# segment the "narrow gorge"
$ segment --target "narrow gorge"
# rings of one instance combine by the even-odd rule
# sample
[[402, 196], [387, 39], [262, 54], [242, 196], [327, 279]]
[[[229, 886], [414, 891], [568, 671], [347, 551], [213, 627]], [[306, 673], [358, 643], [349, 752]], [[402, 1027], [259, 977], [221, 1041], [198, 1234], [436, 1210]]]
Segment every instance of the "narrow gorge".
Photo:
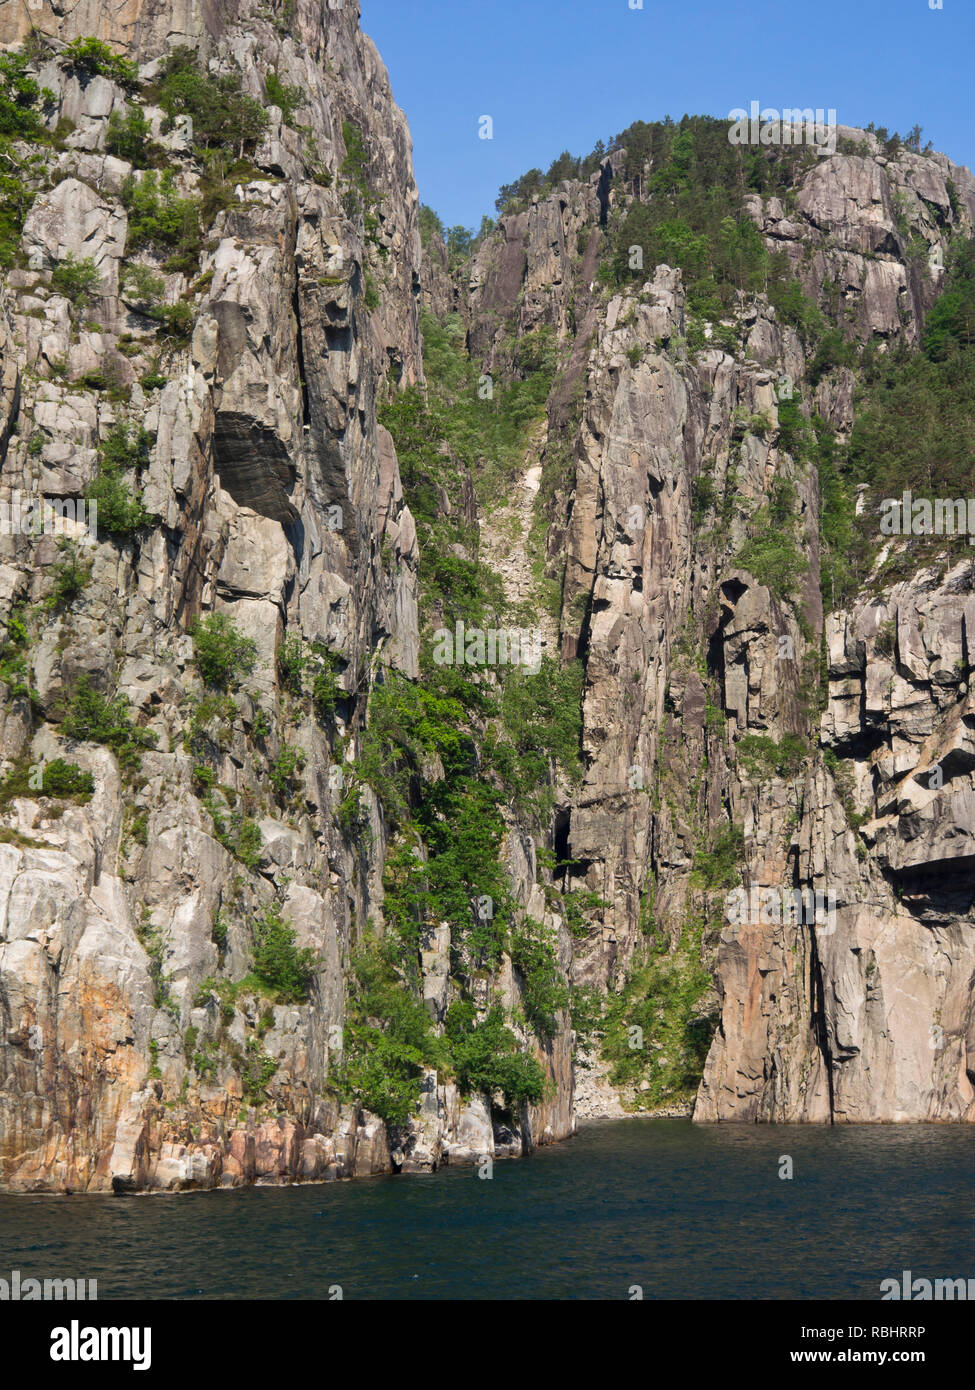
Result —
[[881, 528], [885, 499], [975, 496], [975, 177], [919, 139], [840, 126], [835, 150], [732, 144], [725, 119], [637, 122], [606, 144], [507, 186], [477, 235], [445, 227], [417, 195], [409, 127], [354, 0], [83, 0], [72, 8], [44, 0], [0, 9], [0, 757], [0, 1188], [14, 1192], [125, 1193], [316, 1181], [485, 1163], [570, 1138], [581, 1120], [643, 1113], [736, 1123], [975, 1121], [975, 556], [966, 533]]

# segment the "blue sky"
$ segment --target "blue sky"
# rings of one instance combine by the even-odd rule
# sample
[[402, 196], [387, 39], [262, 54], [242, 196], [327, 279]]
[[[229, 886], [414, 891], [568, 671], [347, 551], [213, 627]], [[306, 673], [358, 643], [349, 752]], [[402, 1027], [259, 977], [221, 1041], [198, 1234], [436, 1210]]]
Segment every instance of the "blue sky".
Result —
[[[834, 107], [841, 125], [875, 123], [903, 133], [919, 122], [927, 139], [960, 164], [975, 165], [975, 107], [971, 98], [975, 37], [975, 0], [943, 0], [943, 10], [931, 10], [928, 0], [645, 0], [642, 10], [628, 8], [635, 0], [361, 0], [362, 28], [374, 39], [390, 72], [396, 99], [409, 117], [420, 196], [450, 224], [478, 225], [483, 212], [493, 213], [497, 189], [535, 165], [544, 170], [564, 148], [581, 155], [636, 120], [696, 114], [722, 116], [757, 99], [765, 107]], [[478, 139], [478, 118], [493, 117], [494, 139]]]

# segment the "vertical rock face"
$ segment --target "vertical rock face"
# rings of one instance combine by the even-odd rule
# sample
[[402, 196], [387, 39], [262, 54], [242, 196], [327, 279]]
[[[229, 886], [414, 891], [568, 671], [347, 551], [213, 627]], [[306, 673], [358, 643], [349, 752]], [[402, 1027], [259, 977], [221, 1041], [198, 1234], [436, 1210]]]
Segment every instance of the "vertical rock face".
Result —
[[[781, 402], [810, 365], [802, 338], [758, 297], [729, 316], [738, 345], [684, 351], [688, 329], [681, 275], [660, 265], [629, 292], [599, 291], [591, 249], [606, 211], [628, 197], [617, 150], [587, 184], [571, 182], [507, 216], [477, 252], [467, 308], [472, 350], [492, 363], [503, 359], [506, 339], [548, 324], [559, 337], [563, 374], [550, 399], [545, 462], [569, 457], [548, 516], [550, 573], [562, 576], [561, 643], [565, 657], [583, 659], [585, 786], [567, 800], [559, 818], [569, 883], [598, 893], [605, 905], [571, 965], [576, 983], [619, 993], [645, 956], [647, 930], [678, 959], [690, 922], [704, 920], [699, 952], [715, 982], [695, 1006], [717, 1023], [693, 1112], [697, 1121], [869, 1121], [974, 1119], [975, 942], [966, 876], [972, 788], [968, 724], [970, 562], [924, 572], [825, 617], [819, 589], [819, 491], [815, 472], [797, 458]], [[785, 253], [807, 296], [859, 343], [915, 345], [939, 286], [949, 236], [971, 236], [975, 201], [973, 177], [938, 154], [886, 153], [867, 132], [843, 130], [838, 153], [807, 168], [788, 211], [778, 198], [746, 198], [747, 211], [771, 250]], [[785, 603], [734, 560], [747, 538], [747, 512], [765, 504], [779, 479], [795, 488], [800, 550], [806, 562], [795, 606]], [[820, 921], [730, 920], [705, 862], [718, 837], [735, 824], [744, 832], [738, 860], [746, 890], [802, 891], [822, 895]], [[843, 438], [852, 428], [854, 373], [839, 367], [819, 376], [813, 408]], [[805, 767], [761, 775], [738, 754], [743, 737], [780, 743], [791, 736], [806, 740]], [[615, 1099], [597, 1067], [575, 1078], [584, 1113], [614, 1113]], [[714, 506], [695, 499], [725, 496], [726, 522], [719, 547], [713, 541]], [[820, 710], [810, 703], [821, 636], [826, 650]]]
[[[638, 1029], [681, 1095], [703, 1073], [694, 1114], [699, 1120], [955, 1120], [975, 1118], [975, 917], [968, 885], [975, 811], [971, 565], [920, 572], [824, 616], [819, 587], [819, 491], [815, 472], [797, 458], [780, 384], [802, 379], [809, 362], [800, 336], [760, 296], [746, 302], [693, 354], [682, 274], [649, 266], [645, 283], [609, 292], [596, 274], [605, 224], [628, 200], [623, 151], [499, 222], [459, 277], [436, 242], [422, 254], [408, 130], [354, 3], [82, 3], [64, 13], [44, 1], [30, 13], [37, 80], [53, 92], [20, 239], [0, 292], [0, 502], [11, 519], [26, 499], [101, 500], [97, 544], [83, 512], [62, 527], [74, 550], [19, 523], [0, 527], [2, 829], [0, 848], [0, 1185], [15, 1190], [139, 1190], [349, 1177], [520, 1153], [573, 1133], [576, 1115], [619, 1111], [603, 1062], [574, 1036], [565, 1010], [543, 1038], [519, 1021], [518, 1041], [543, 1068], [546, 1094], [514, 1115], [432, 1067], [424, 1070], [416, 1115], [392, 1129], [348, 1100], [343, 1078], [351, 958], [371, 922], [381, 929], [389, 831], [381, 802], [354, 774], [371, 691], [397, 675], [422, 680], [417, 535], [392, 437], [376, 420], [379, 400], [424, 380], [420, 309], [461, 323], [471, 357], [503, 381], [516, 377], [519, 344], [553, 342], [560, 368], [505, 518], [539, 515], [559, 612], [541, 620], [547, 646], [583, 664], [581, 787], [561, 786], [552, 823], [528, 832], [511, 810], [502, 857], [518, 909], [551, 931], [559, 974], [610, 1002], [647, 977], [663, 1003]], [[975, 180], [940, 155], [887, 157], [870, 134], [845, 132], [850, 147], [806, 170], [791, 206], [754, 197], [747, 210], [767, 244], [785, 252], [808, 294], [862, 341], [916, 343], [939, 278], [919, 272], [916, 243], [941, 250], [975, 221]], [[154, 102], [162, 57], [184, 44], [270, 111], [226, 185]], [[111, 127], [134, 100], [131, 82], [57, 59], [64, 42], [94, 36], [140, 64], [140, 102], [173, 199], [202, 200], [200, 246], [153, 240]], [[805, 569], [791, 605], [742, 563], [749, 518], [780, 482], [794, 490]], [[833, 893], [836, 913], [823, 922], [725, 922], [718, 847], [736, 825], [744, 887]], [[248, 990], [257, 922], [286, 921], [317, 962], [308, 999]], [[254, 672], [235, 696], [202, 686], [191, 633], [198, 618], [218, 614], [254, 644]], [[440, 1030], [455, 995], [450, 925], [431, 919], [420, 934], [418, 995]], [[464, 506], [518, 604], [531, 597], [527, 539], [515, 544], [485, 508], [477, 519], [472, 485]], [[840, 435], [851, 429], [854, 373], [841, 366], [818, 381], [814, 408]], [[759, 775], [740, 741], [809, 738], [806, 766]], [[525, 986], [507, 955], [477, 989], [521, 1020]], [[43, 780], [59, 758], [91, 775], [91, 796]], [[563, 901], [588, 903], [583, 929], [552, 909], [553, 852]], [[27, 7], [0, 11], [0, 44], [26, 38]], [[823, 636], [827, 677], [819, 709], [809, 694]], [[72, 259], [93, 268], [84, 293], [63, 272]], [[286, 664], [296, 639], [316, 694]], [[106, 459], [123, 441], [122, 502]], [[270, 105], [265, 82], [273, 71], [289, 110]], [[650, 1083], [618, 1080], [629, 1109]], [[138, 525], [115, 515], [140, 494]], [[80, 718], [78, 691], [102, 705]]]
[[[339, 823], [369, 689], [378, 669], [418, 674], [417, 541], [392, 442], [375, 417], [380, 393], [421, 380], [417, 207], [409, 134], [373, 45], [359, 30], [358, 5], [150, 4], [40, 7], [29, 16], [54, 47], [38, 53], [39, 78], [56, 96], [45, 117], [53, 131], [0, 307], [2, 494], [9, 516], [20, 498], [81, 499], [93, 484], [106, 443], [120, 422], [150, 441], [125, 485], [138, 488], [149, 524], [86, 543], [84, 516], [64, 525], [88, 571], [82, 600], [45, 603], [59, 558], [55, 537], [4, 527], [0, 595], [9, 640], [23, 617], [30, 628], [28, 665], [4, 668], [2, 751], [7, 768], [39, 768], [63, 756], [93, 777], [92, 799], [52, 800], [36, 779], [5, 802], [0, 940], [0, 1179], [7, 1189], [132, 1190], [355, 1176], [390, 1169], [398, 1146], [381, 1121], [344, 1101], [333, 1081], [342, 1064], [349, 955], [369, 919], [381, 920], [385, 822], [366, 787], [358, 833]], [[265, 132], [205, 229], [198, 264], [173, 266], [152, 244], [132, 257], [130, 163], [106, 152], [109, 120], [133, 99], [114, 76], [74, 70], [55, 56], [64, 41], [92, 36], [127, 54], [150, 84], [166, 52], [184, 43], [262, 104], [271, 70], [299, 104], [300, 118], [272, 106]], [[271, 910], [287, 922], [318, 963], [308, 1002], [271, 1004], [231, 988], [250, 968], [254, 922]], [[201, 691], [189, 631], [198, 616], [222, 614], [256, 649], [254, 675], [230, 705]], [[65, 706], [83, 676], [107, 699], [123, 697], [143, 748], [137, 771], [96, 743], [64, 734]], [[488, 1100], [434, 1082], [433, 1160], [468, 1161], [495, 1151]], [[307, 698], [286, 700], [277, 662], [285, 635], [328, 657], [331, 719], [313, 718]], [[139, 93], [178, 197], [198, 197], [201, 178], [186, 139]], [[135, 258], [158, 280], [154, 296], [189, 328], [161, 337], [144, 295], [123, 273]], [[70, 259], [94, 265], [97, 282], [86, 302], [60, 294], [51, 274]], [[550, 1138], [570, 1131], [571, 1065], [563, 1029], [556, 1134], [545, 1106], [537, 1113]], [[12, 46], [24, 37], [24, 16], [4, 8], [0, 41]], [[516, 1130], [518, 1145], [532, 1143], [533, 1111]]]

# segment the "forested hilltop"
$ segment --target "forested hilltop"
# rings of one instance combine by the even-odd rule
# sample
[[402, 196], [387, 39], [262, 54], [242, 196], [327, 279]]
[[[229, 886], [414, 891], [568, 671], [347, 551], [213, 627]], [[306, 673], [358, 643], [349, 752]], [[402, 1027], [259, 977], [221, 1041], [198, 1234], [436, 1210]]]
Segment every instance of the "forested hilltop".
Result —
[[[6, 909], [0, 941], [0, 1180], [9, 1189], [132, 1190], [337, 1178], [510, 1156], [571, 1135], [579, 1117], [651, 1110], [710, 1120], [970, 1120], [975, 1099], [970, 841], [975, 825], [968, 697], [971, 567], [968, 535], [880, 528], [885, 500], [966, 498], [972, 488], [975, 179], [911, 135], [841, 129], [835, 152], [731, 144], [726, 120], [639, 121], [581, 160], [565, 154], [507, 187], [479, 230], [445, 229], [415, 192], [408, 129], [354, 3], [326, 11], [314, 0], [217, 8], [143, 0], [116, 14], [0, 19], [2, 467], [2, 858]], [[56, 503], [58, 527], [21, 524], [25, 505]], [[797, 891], [828, 910], [796, 922], [781, 905]]]

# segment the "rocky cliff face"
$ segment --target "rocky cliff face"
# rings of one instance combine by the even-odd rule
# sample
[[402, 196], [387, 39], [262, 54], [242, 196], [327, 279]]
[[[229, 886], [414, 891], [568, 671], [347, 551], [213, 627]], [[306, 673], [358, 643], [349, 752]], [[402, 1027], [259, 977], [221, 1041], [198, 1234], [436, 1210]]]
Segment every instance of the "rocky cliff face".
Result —
[[[816, 471], [801, 460], [786, 417], [811, 364], [801, 333], [760, 299], [746, 300], [725, 321], [733, 336], [690, 354], [682, 276], [664, 265], [622, 294], [604, 290], [595, 278], [598, 230], [630, 201], [618, 150], [585, 185], [571, 181], [502, 221], [475, 259], [468, 308], [472, 348], [495, 362], [505, 337], [549, 326], [562, 344], [563, 375], [550, 400], [543, 470], [551, 460], [558, 475], [549, 505], [548, 571], [562, 579], [562, 654], [584, 660], [584, 787], [564, 807], [560, 832], [567, 884], [595, 890], [606, 904], [572, 962], [575, 981], [622, 994], [630, 1022], [648, 1021], [628, 984], [650, 941], [679, 961], [687, 944], [713, 977], [715, 993], [701, 987], [690, 1014], [718, 1021], [693, 1112], [698, 1121], [956, 1120], [973, 1117], [973, 936], [965, 874], [970, 776], [966, 754], [968, 561], [926, 568], [890, 589], [877, 580], [853, 608], [823, 615], [819, 570], [820, 498]], [[949, 239], [972, 235], [975, 189], [970, 173], [935, 154], [888, 153], [870, 133], [845, 130], [837, 154], [806, 169], [786, 209], [778, 197], [749, 196], [746, 208], [770, 251], [784, 251], [805, 293], [851, 340], [885, 349], [914, 344], [940, 286]], [[806, 563], [790, 605], [736, 561], [753, 517], [782, 481], [794, 488], [796, 541]], [[821, 922], [727, 921], [724, 884], [709, 874], [708, 854], [736, 825], [744, 832], [737, 856], [745, 889], [823, 894]], [[806, 402], [844, 441], [853, 425], [855, 373], [838, 365], [817, 376]], [[739, 753], [746, 739], [808, 739], [801, 767], [755, 769]], [[575, 1078], [580, 1112], [615, 1114], [615, 1098], [592, 1054]], [[649, 1012], [660, 1067], [668, 1068], [666, 988]], [[620, 1081], [630, 1107], [654, 1092], [652, 1063]], [[941, 767], [935, 788], [924, 774]]]
[[[350, 949], [381, 908], [386, 826], [368, 787], [355, 836], [338, 823], [370, 688], [379, 669], [417, 675], [417, 538], [390, 437], [376, 424], [377, 394], [421, 377], [417, 206], [408, 130], [353, 3], [334, 8], [304, 0], [287, 7], [131, 4], [32, 14], [36, 79], [50, 90], [43, 117], [55, 140], [36, 143], [33, 194], [3, 302], [3, 498], [82, 500], [100, 472], [100, 450], [119, 425], [144, 430], [151, 444], [126, 486], [138, 487], [150, 524], [86, 547], [84, 516], [59, 538], [3, 528], [2, 592], [10, 655], [16, 615], [26, 616], [24, 682], [7, 677], [2, 750], [8, 766], [39, 768], [63, 755], [95, 778], [88, 804], [26, 794], [6, 802], [1, 953], [0, 1173], [12, 1189], [122, 1190], [359, 1175], [400, 1167], [495, 1153], [489, 1105], [428, 1074], [418, 1136], [388, 1136], [382, 1122], [343, 1100], [331, 1082], [342, 1053]], [[169, 126], [151, 96], [162, 57], [184, 42], [263, 105], [268, 71], [296, 96], [300, 117], [276, 107], [208, 224], [197, 264], [178, 268], [152, 245], [133, 257], [131, 163], [105, 151], [112, 117], [137, 101], [175, 194], [190, 201], [206, 190], [191, 125]], [[249, 965], [254, 920], [271, 907], [318, 962], [308, 1003], [221, 999], [206, 984], [240, 979]], [[200, 615], [223, 614], [257, 651], [253, 678], [229, 705], [203, 692], [188, 631]], [[143, 751], [137, 772], [122, 769], [110, 748], [64, 734], [65, 707], [82, 677], [104, 701], [123, 697]], [[281, 685], [279, 655], [286, 637], [326, 656], [335, 714], [325, 721]], [[138, 87], [57, 57], [66, 39], [106, 40], [140, 66]], [[46, 606], [65, 537], [89, 568], [80, 600]], [[182, 334], [160, 334], [141, 290], [122, 273], [135, 258], [157, 277], [156, 300], [181, 314]], [[56, 268], [72, 261], [94, 265], [97, 283], [87, 299], [58, 292]], [[4, 12], [3, 42], [23, 40], [22, 17]], [[531, 1137], [528, 1115], [504, 1141], [516, 1148]], [[447, 974], [442, 952], [432, 951], [429, 971]]]
[[[621, 154], [502, 219], [459, 273], [435, 238], [422, 253], [408, 129], [354, 5], [91, 4], [4, 9], [0, 44], [28, 42], [48, 136], [16, 147], [29, 164], [29, 194], [0, 303], [0, 500], [100, 497], [99, 542], [87, 547], [85, 521], [65, 523], [67, 541], [8, 525], [0, 539], [4, 783], [0, 870], [0, 1181], [8, 1189], [118, 1191], [328, 1178], [477, 1161], [569, 1135], [583, 1116], [697, 1095], [698, 1120], [971, 1119], [975, 1114], [975, 924], [966, 887], [972, 829], [971, 562], [925, 571], [822, 615], [818, 476], [800, 457], [782, 383], [803, 381], [811, 352], [763, 296], [747, 296], [692, 349], [682, 273], [649, 265], [645, 282], [608, 291], [597, 272], [605, 230], [634, 198]], [[519, 347], [545, 339], [558, 368], [502, 508], [477, 503], [477, 477], [468, 477], [463, 503], [511, 603], [533, 612], [547, 651], [583, 665], [580, 787], [554, 773], [555, 815], [540, 823], [508, 809], [502, 856], [515, 908], [550, 933], [558, 972], [633, 1037], [634, 1066], [612, 1066], [559, 1003], [551, 1029], [532, 1028], [523, 977], [507, 954], [463, 983], [448, 922], [420, 922], [417, 988], [438, 1029], [463, 988], [482, 1014], [501, 1001], [546, 1079], [545, 1095], [519, 1107], [425, 1065], [413, 1118], [387, 1126], [343, 1084], [352, 958], [372, 925], [381, 931], [395, 826], [358, 765], [372, 693], [400, 677], [423, 686], [422, 555], [392, 436], [377, 421], [378, 403], [424, 381], [420, 309], [462, 325], [470, 360], [503, 384], [519, 379]], [[939, 155], [886, 154], [871, 134], [845, 132], [844, 152], [812, 162], [790, 202], [752, 196], [746, 211], [770, 248], [784, 251], [806, 294], [861, 342], [915, 344], [943, 272], [919, 268], [917, 244], [941, 251], [975, 224], [975, 179]], [[158, 106], [164, 56], [184, 44], [269, 110], [265, 126], [217, 166], [190, 126]], [[790, 604], [742, 563], [751, 518], [782, 482], [794, 492], [796, 539], [809, 564]], [[134, 103], [172, 208], [199, 207], [200, 245], [153, 242], [116, 129]], [[835, 894], [830, 923], [726, 923], [720, 846], [731, 846], [744, 885]], [[258, 924], [285, 920], [316, 963], [308, 997], [249, 987]], [[229, 697], [206, 683], [192, 633], [197, 619], [216, 613], [253, 644], [254, 671]], [[854, 372], [840, 365], [820, 376], [809, 402], [842, 438], [852, 428]], [[802, 767], [760, 769], [740, 752], [746, 737], [809, 740]], [[142, 496], [139, 523], [105, 530], [118, 440], [130, 445], [122, 497]], [[139, 66], [137, 77], [62, 56], [67, 41], [105, 40]], [[59, 794], [43, 771], [62, 758], [91, 776], [91, 795]], [[95, 267], [83, 292], [64, 266]]]

